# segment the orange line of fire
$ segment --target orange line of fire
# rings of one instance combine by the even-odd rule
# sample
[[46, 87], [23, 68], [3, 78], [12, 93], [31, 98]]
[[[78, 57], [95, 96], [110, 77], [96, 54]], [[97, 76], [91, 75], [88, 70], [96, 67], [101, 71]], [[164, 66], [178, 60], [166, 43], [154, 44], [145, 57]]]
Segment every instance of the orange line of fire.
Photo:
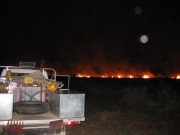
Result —
[[[136, 77], [132, 75], [128, 75], [124, 76], [126, 75], [122, 75], [108, 76], [106, 75], [92, 76], [84, 74], [80, 74], [80, 73], [76, 75], [76, 77], [83, 78], [97, 77], [102, 78], [142, 78], [146, 79], [151, 78], [158, 78], [152, 75], [144, 74], [140, 77]], [[180, 79], [180, 75], [176, 75], [178, 76], [173, 76], [169, 78]]]

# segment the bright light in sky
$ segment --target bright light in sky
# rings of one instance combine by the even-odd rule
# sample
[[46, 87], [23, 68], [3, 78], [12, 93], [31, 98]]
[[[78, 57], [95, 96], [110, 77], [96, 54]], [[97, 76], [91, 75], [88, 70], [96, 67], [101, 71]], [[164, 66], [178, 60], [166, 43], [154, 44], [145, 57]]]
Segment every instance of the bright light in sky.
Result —
[[142, 14], [142, 10], [141, 7], [136, 7], [134, 11], [136, 15], [141, 15]]
[[148, 41], [148, 36], [147, 35], [144, 35], [140, 36], [140, 42], [143, 43], [147, 43]]

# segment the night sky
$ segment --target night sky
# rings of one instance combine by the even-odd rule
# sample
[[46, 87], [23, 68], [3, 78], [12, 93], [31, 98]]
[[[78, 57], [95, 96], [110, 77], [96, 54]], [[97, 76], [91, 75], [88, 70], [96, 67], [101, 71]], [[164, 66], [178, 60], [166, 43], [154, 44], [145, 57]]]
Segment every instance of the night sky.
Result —
[[[180, 73], [180, 20], [180, 5], [175, 1], [163, 2], [158, 2], [154, 0], [125, 0], [101, 2], [86, 1], [64, 2], [31, 2], [27, 1], [23, 2], [1, 2], [2, 10], [1, 9], [0, 30], [0, 36], [1, 52], [0, 65], [18, 65], [19, 61], [25, 61], [36, 62], [38, 66], [41, 60], [45, 60], [45, 67], [52, 67], [62, 74], [69, 74], [73, 75], [78, 73], [96, 75], [106, 74], [110, 75], [118, 73], [130, 73], [142, 71], [144, 72], [148, 71], [156, 75], [161, 75], [165, 76], [176, 73]], [[140, 37], [145, 34], [148, 38], [147, 44], [139, 41]]]

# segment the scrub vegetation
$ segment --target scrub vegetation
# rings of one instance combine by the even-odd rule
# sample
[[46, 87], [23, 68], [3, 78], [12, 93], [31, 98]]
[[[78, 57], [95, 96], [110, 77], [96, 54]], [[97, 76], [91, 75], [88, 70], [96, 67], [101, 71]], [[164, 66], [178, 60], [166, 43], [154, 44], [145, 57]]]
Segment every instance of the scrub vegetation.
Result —
[[180, 80], [163, 78], [165, 79], [107, 79], [87, 78], [81, 79], [76, 78], [72, 78], [70, 88], [73, 90], [80, 90], [86, 94], [85, 116], [86, 120], [79, 125], [67, 126], [67, 135], [74, 135], [179, 135], [180, 133], [180, 126], [179, 128], [180, 120]]

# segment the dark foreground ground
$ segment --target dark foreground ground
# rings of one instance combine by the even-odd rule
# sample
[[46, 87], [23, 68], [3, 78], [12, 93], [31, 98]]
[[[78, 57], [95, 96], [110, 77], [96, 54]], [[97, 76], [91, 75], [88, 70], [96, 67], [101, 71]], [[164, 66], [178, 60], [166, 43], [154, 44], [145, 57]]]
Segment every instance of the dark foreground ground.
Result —
[[77, 79], [71, 80], [71, 88], [76, 90], [82, 92], [86, 93], [86, 97], [85, 112], [86, 121], [81, 123], [80, 125], [67, 126], [67, 134], [70, 135], [180, 135], [180, 104], [179, 100], [180, 84], [180, 80], [164, 79], [151, 79], [147, 80], [141, 79], [136, 79], [132, 80], [128, 79], [97, 79]]
[[[71, 78], [70, 89], [81, 93], [85, 93], [85, 121], [78, 125], [72, 125], [66, 127], [67, 135], [180, 135], [180, 80], [163, 78], [165, 79], [113, 79], [83, 78]], [[53, 132], [45, 130], [39, 131], [30, 131], [25, 134], [31, 135], [35, 135], [44, 134], [42, 135], [53, 134]]]

